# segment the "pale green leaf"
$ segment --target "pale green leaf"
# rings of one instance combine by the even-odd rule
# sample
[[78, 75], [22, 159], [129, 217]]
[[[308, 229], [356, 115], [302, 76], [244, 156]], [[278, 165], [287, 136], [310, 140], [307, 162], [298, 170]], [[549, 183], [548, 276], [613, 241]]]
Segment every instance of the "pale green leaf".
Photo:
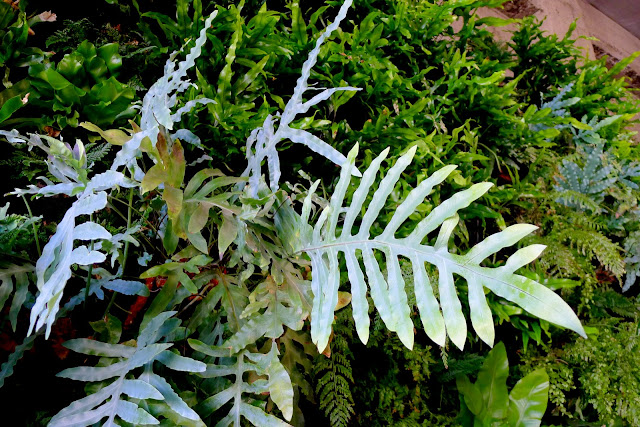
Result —
[[544, 368], [533, 371], [516, 383], [509, 396], [508, 422], [510, 426], [519, 427], [536, 427], [540, 426], [542, 417], [545, 413], [547, 407], [549, 384], [549, 378]]

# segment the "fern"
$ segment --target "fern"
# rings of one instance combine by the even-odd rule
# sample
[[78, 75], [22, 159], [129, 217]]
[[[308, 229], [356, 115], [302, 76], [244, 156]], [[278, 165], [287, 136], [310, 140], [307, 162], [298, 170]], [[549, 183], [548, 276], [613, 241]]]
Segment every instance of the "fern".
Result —
[[29, 275], [35, 271], [34, 265], [28, 264], [21, 265], [11, 265], [0, 270], [0, 311], [2, 310], [6, 302], [13, 293], [13, 296], [9, 313], [9, 317], [12, 328], [14, 332], [16, 331], [18, 314], [29, 293], [28, 284], [29, 286]]
[[618, 180], [624, 185], [631, 189], [636, 190], [640, 189], [640, 186], [636, 182], [632, 181], [632, 179], [640, 177], [640, 163], [636, 162], [629, 162], [628, 160], [624, 160], [620, 166], [620, 172], [618, 176]]
[[[46, 179], [47, 186], [40, 188], [32, 184], [27, 190], [18, 190], [13, 194], [33, 194], [50, 196], [58, 194], [75, 195], [77, 198], [58, 225], [56, 232], [45, 246], [36, 266], [37, 285], [40, 292], [31, 311], [29, 334], [45, 325], [47, 338], [56, 316], [66, 283], [71, 276], [71, 265], [89, 265], [103, 262], [107, 256], [98, 250], [90, 250], [85, 244], [74, 248], [74, 240], [110, 240], [117, 248], [117, 241], [123, 236], [113, 236], [101, 226], [93, 222], [76, 223], [82, 215], [91, 215], [107, 206], [107, 190], [119, 187], [135, 187], [140, 184], [116, 170], [125, 165], [131, 168], [135, 179], [142, 180], [143, 173], [136, 161], [142, 140], [148, 137], [154, 144], [161, 126], [172, 130], [173, 123], [179, 121], [182, 115], [199, 103], [207, 103], [211, 100], [197, 99], [188, 102], [176, 111], [171, 111], [177, 101], [175, 94], [186, 90], [191, 84], [184, 79], [188, 69], [193, 66], [206, 40], [206, 31], [215, 17], [215, 13], [207, 17], [203, 30], [185, 60], [179, 63], [177, 69], [172, 56], [167, 62], [164, 76], [150, 88], [143, 101], [143, 108], [140, 131], [123, 144], [110, 170], [89, 178], [87, 174], [87, 157], [83, 144], [79, 141], [73, 149], [60, 141], [50, 137], [44, 137], [47, 146], [39, 135], [23, 136], [16, 131], [0, 131], [0, 135], [4, 136], [13, 144], [25, 143], [31, 147], [38, 147], [47, 153], [49, 171], [60, 183], [54, 183]], [[96, 247], [101, 247], [100, 241]]]
[[583, 144], [600, 145], [604, 143], [604, 139], [600, 136], [601, 135], [597, 132], [625, 117], [622, 115], [613, 115], [599, 121], [597, 116], [592, 117], [591, 120], [587, 121], [587, 116], [584, 116], [581, 121], [584, 126], [576, 128], [572, 128], [572, 132], [574, 136], [574, 140], [579, 144]]
[[[608, 290], [597, 293], [599, 294], [594, 298], [594, 306], [608, 310], [609, 310], [619, 316], [634, 319], [640, 315], [640, 307], [630, 299], [625, 297], [619, 293], [611, 290]], [[606, 313], [598, 317], [608, 318], [610, 314]]]
[[551, 275], [558, 275], [562, 277], [582, 277], [585, 273], [580, 263], [576, 258], [576, 254], [567, 246], [558, 240], [551, 234], [546, 236], [533, 236], [524, 240], [525, 244], [542, 244], [547, 247], [538, 261], [543, 268], [549, 271]]
[[[257, 197], [261, 175], [262, 163], [266, 158], [269, 172], [269, 183], [271, 190], [275, 192], [279, 187], [280, 171], [280, 163], [276, 146], [282, 139], [288, 139], [296, 143], [304, 144], [317, 153], [339, 165], [343, 164], [346, 159], [343, 155], [321, 139], [302, 129], [296, 129], [289, 126], [298, 114], [304, 114], [313, 106], [324, 100], [328, 99], [337, 91], [345, 90], [354, 91], [359, 89], [351, 87], [345, 87], [325, 89], [304, 103], [303, 96], [308, 87], [308, 78], [320, 52], [321, 45], [338, 27], [345, 16], [353, 0], [345, 0], [340, 9], [333, 23], [328, 26], [318, 39], [314, 48], [309, 54], [302, 67], [301, 75], [298, 79], [292, 96], [287, 103], [281, 116], [277, 130], [274, 129], [274, 118], [269, 114], [265, 120], [262, 127], [254, 130], [247, 140], [246, 149], [246, 154], [248, 165], [242, 175], [248, 177], [251, 197]], [[359, 176], [357, 169], [353, 169], [354, 175]]]
[[[602, 202], [606, 190], [613, 186], [617, 182], [617, 177], [609, 177], [614, 167], [610, 164], [604, 166], [604, 154], [601, 145], [592, 148], [592, 149], [586, 153], [585, 164], [582, 169], [575, 163], [566, 159], [562, 161], [563, 165], [559, 169], [561, 176], [557, 181], [555, 187], [556, 191], [560, 192], [560, 197], [557, 198], [557, 202], [573, 208], [580, 209], [591, 204], [590, 209], [595, 213], [601, 212], [602, 208], [596, 206]], [[594, 203], [576, 203], [571, 199], [580, 199], [577, 194], [585, 195]], [[569, 193], [565, 196], [564, 192]]]
[[8, 202], [4, 207], [0, 208], [0, 253], [7, 254], [13, 254], [20, 251], [20, 249], [31, 244], [34, 224], [41, 220], [43, 217], [34, 217], [30, 218], [20, 215], [8, 214], [9, 204]]
[[107, 143], [100, 144], [87, 144], [86, 148], [87, 152], [87, 163], [90, 165], [96, 162], [100, 161], [109, 154], [111, 148], [111, 144]]
[[[186, 77], [188, 70], [195, 65], [195, 60], [201, 55], [202, 47], [207, 40], [206, 33], [217, 13], [215, 10], [205, 21], [204, 26], [190, 51], [184, 60], [177, 64], [173, 61], [178, 52], [173, 53], [166, 63], [163, 76], [151, 86], [144, 98], [141, 111], [140, 132], [135, 133], [123, 146], [117, 154], [111, 169], [116, 170], [125, 165], [135, 168], [136, 172], [136, 179], [142, 180], [143, 173], [135, 161], [138, 154], [138, 150], [144, 139], [148, 137], [155, 147], [160, 128], [163, 127], [168, 130], [172, 130], [175, 123], [181, 120], [182, 115], [197, 105], [211, 103], [211, 99], [203, 98], [191, 100], [174, 112], [173, 110], [177, 102], [177, 95], [193, 85]], [[196, 136], [189, 130], [183, 129], [180, 136], [184, 139], [191, 140], [197, 140]]]
[[[572, 90], [574, 84], [571, 83], [561, 89], [558, 93], [552, 100], [542, 103], [540, 110], [549, 109], [552, 116], [561, 118], [565, 118], [570, 116], [567, 108], [579, 102], [581, 98], [575, 97], [564, 99], [567, 94]], [[530, 125], [531, 130], [536, 131], [540, 131], [548, 129], [548, 125], [541, 123], [535, 123]], [[559, 123], [553, 127], [558, 130], [572, 127], [568, 124], [564, 123]]]
[[[467, 326], [454, 285], [454, 273], [467, 279], [472, 325], [482, 340], [492, 346], [495, 335], [493, 320], [484, 293], [484, 286], [537, 316], [585, 335], [578, 318], [560, 297], [535, 281], [513, 274], [516, 270], [536, 258], [545, 247], [538, 245], [523, 248], [510, 257], [505, 266], [497, 268], [480, 267], [480, 263], [490, 255], [517, 242], [536, 228], [530, 225], [515, 225], [487, 238], [464, 255], [448, 253], [449, 238], [458, 221], [457, 212], [482, 195], [492, 186], [488, 183], [477, 184], [442, 203], [420, 222], [408, 237], [401, 239], [394, 237], [397, 230], [431, 191], [434, 186], [441, 183], [456, 167], [447, 166], [436, 172], [414, 189], [400, 205], [382, 233], [377, 236], [370, 236], [370, 230], [403, 171], [411, 161], [416, 149], [412, 148], [396, 162], [383, 179], [360, 222], [358, 232], [352, 233], [356, 219], [363, 210], [363, 204], [388, 149], [375, 159], [365, 173], [349, 207], [342, 206], [358, 150], [357, 145], [350, 152], [329, 205], [322, 213], [314, 228], [307, 224], [311, 201], [309, 196], [305, 201], [299, 229], [295, 230], [300, 236], [297, 250], [309, 254], [312, 263], [314, 304], [311, 315], [312, 338], [319, 350], [324, 350], [329, 340], [338, 296], [339, 276], [339, 252], [344, 254], [351, 286], [353, 315], [359, 337], [366, 344], [369, 332], [368, 306], [365, 279], [356, 254], [361, 253], [373, 301], [387, 328], [398, 333], [400, 340], [409, 348], [413, 347], [414, 329], [398, 258], [405, 257], [412, 262], [416, 300], [426, 333], [434, 341], [443, 347], [447, 334], [461, 350], [466, 340]], [[425, 261], [439, 269], [439, 303], [434, 296], [424, 266]], [[375, 250], [385, 254], [388, 276], [385, 281], [375, 256]], [[425, 237], [440, 226], [440, 230], [435, 246], [421, 244]], [[346, 212], [342, 230], [336, 237], [339, 215]], [[291, 230], [281, 229], [281, 235], [291, 234]]]
[[279, 285], [269, 276], [266, 281], [259, 284], [249, 297], [250, 302], [244, 309], [240, 316], [241, 319], [247, 319], [246, 323], [230, 338], [222, 346], [229, 349], [233, 355], [264, 336], [270, 338], [278, 338], [284, 334], [284, 326], [296, 331], [301, 329], [308, 314], [300, 305], [295, 303], [292, 295], [295, 291], [290, 283]]
[[316, 358], [313, 371], [316, 378], [316, 391], [319, 401], [319, 406], [329, 420], [330, 425], [338, 427], [349, 425], [349, 421], [354, 414], [354, 402], [350, 386], [354, 382], [350, 360], [352, 356], [349, 350], [347, 339], [340, 334], [334, 334], [331, 343], [331, 352], [330, 356], [320, 355]]
[[[208, 365], [206, 372], [200, 375], [206, 378], [213, 378], [233, 376], [235, 381], [229, 383], [225, 389], [200, 403], [198, 409], [204, 416], [208, 416], [229, 402], [233, 405], [228, 415], [218, 422], [216, 426], [241, 426], [241, 418], [245, 418], [255, 426], [289, 426], [273, 415], [265, 413], [264, 409], [247, 402], [241, 398], [244, 393], [269, 393], [271, 398], [281, 411], [286, 419], [291, 420], [293, 413], [293, 390], [290, 377], [278, 358], [278, 351], [276, 345], [272, 344], [271, 349], [267, 354], [253, 353], [246, 350], [241, 351], [234, 357], [235, 361], [228, 365]], [[212, 357], [228, 357], [228, 349], [208, 346], [198, 340], [190, 339], [189, 343], [195, 350]], [[268, 380], [259, 379], [250, 384], [245, 381], [245, 377], [248, 372], [253, 372], [257, 375], [266, 375]]]
[[621, 291], [625, 292], [632, 287], [640, 276], [640, 231], [635, 231], [626, 238], [624, 242], [624, 246], [626, 253], [625, 264], [626, 276], [624, 285]]
[[606, 268], [618, 277], [622, 277], [625, 271], [624, 261], [620, 254], [620, 247], [603, 234], [597, 231], [572, 228], [566, 228], [558, 233], [556, 237], [559, 241], [568, 241], [583, 255], [590, 259], [595, 258]]
[[[101, 367], [79, 367], [66, 369], [57, 376], [81, 381], [96, 382], [114, 379], [110, 384], [106, 384], [95, 393], [74, 402], [56, 414], [50, 422], [49, 426], [90, 426], [107, 417], [106, 425], [115, 425], [116, 416], [130, 424], [159, 424], [158, 420], [133, 401], [125, 400], [125, 396], [138, 400], [164, 400], [169, 407], [180, 416], [204, 425], [195, 411], [188, 407], [163, 378], [152, 372], [153, 362], [157, 361], [171, 369], [190, 372], [203, 372], [206, 368], [204, 363], [178, 355], [170, 351], [171, 343], [159, 343], [163, 338], [168, 336], [178, 328], [180, 319], [170, 319], [176, 312], [165, 312], [153, 319], [139, 334], [135, 347], [122, 344], [109, 344], [87, 339], [72, 339], [63, 345], [82, 354], [102, 356]], [[137, 379], [128, 379], [134, 369], [144, 367], [144, 373]]]

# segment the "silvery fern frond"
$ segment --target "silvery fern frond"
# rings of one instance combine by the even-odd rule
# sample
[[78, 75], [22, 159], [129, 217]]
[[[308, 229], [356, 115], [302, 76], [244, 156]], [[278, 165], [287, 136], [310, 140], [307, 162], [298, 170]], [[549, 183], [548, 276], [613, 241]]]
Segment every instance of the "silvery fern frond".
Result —
[[[383, 178], [365, 212], [363, 205], [388, 149], [375, 159], [365, 172], [349, 206], [343, 206], [358, 149], [357, 145], [350, 152], [328, 207], [323, 210], [314, 228], [306, 224], [309, 211], [310, 197], [305, 200], [300, 228], [294, 231], [300, 235], [297, 250], [308, 254], [312, 263], [312, 289], [314, 296], [311, 318], [312, 340], [321, 352], [329, 342], [340, 282], [339, 253], [344, 257], [351, 286], [353, 315], [359, 337], [366, 343], [369, 335], [367, 281], [374, 304], [389, 330], [395, 331], [406, 347], [413, 348], [414, 329], [398, 257], [409, 259], [412, 264], [416, 301], [426, 333], [436, 343], [443, 346], [447, 335], [460, 350], [466, 341], [467, 325], [455, 287], [454, 273], [467, 281], [471, 324], [482, 340], [492, 347], [495, 335], [493, 319], [485, 295], [484, 287], [504, 298], [517, 304], [533, 315], [585, 335], [579, 320], [568, 305], [555, 293], [539, 283], [513, 272], [537, 258], [544, 249], [544, 245], [532, 245], [516, 251], [502, 267], [493, 268], [480, 266], [483, 260], [504, 248], [511, 246], [538, 227], [525, 224], [514, 225], [486, 238], [463, 255], [448, 252], [448, 241], [458, 221], [458, 212], [480, 197], [491, 187], [492, 183], [480, 183], [456, 194], [433, 209], [406, 238], [395, 237], [399, 228], [423, 201], [434, 187], [445, 180], [456, 166], [444, 167], [419, 184], [396, 209], [395, 213], [380, 235], [372, 236], [370, 230], [405, 168], [409, 165], [416, 151], [415, 146], [401, 157]], [[424, 263], [434, 265], [438, 270], [439, 302], [435, 297]], [[433, 246], [422, 243], [426, 236], [440, 227], [437, 240]], [[384, 277], [375, 252], [384, 253], [388, 275]], [[338, 220], [344, 212], [342, 231], [338, 233]], [[359, 258], [359, 253], [364, 265], [364, 273]], [[280, 229], [281, 234], [293, 231]]]
[[[272, 342], [270, 351], [266, 354], [249, 352], [248, 350], [242, 350], [234, 356], [235, 362], [231, 364], [211, 364], [207, 366], [207, 371], [198, 374], [205, 378], [220, 378], [232, 376], [235, 378], [221, 391], [200, 403], [198, 409], [204, 416], [208, 416], [228, 403], [232, 405], [228, 414], [215, 425], [223, 427], [243, 425], [242, 418], [246, 419], [253, 425], [263, 427], [285, 427], [290, 425], [272, 415], [267, 413], [259, 406], [251, 404], [244, 395], [251, 393], [260, 394], [268, 394], [281, 411], [286, 420], [291, 420], [293, 413], [293, 401], [294, 393], [290, 377], [286, 370], [278, 358], [279, 354], [276, 344]], [[188, 339], [190, 346], [201, 353], [214, 358], [229, 356], [228, 349], [220, 347], [213, 347], [194, 339]], [[245, 380], [248, 372], [253, 372], [268, 379], [258, 379], [250, 384]]]
[[[597, 145], [585, 151], [584, 167], [581, 167], [575, 163], [567, 159], [563, 159], [562, 164], [559, 168], [560, 177], [556, 179], [555, 190], [559, 192], [560, 197], [556, 199], [557, 202], [573, 208], [580, 209], [583, 204], [574, 204], [571, 200], [571, 193], [579, 193], [589, 197], [597, 204], [601, 203], [605, 195], [605, 192], [617, 182], [618, 178], [614, 176], [610, 176], [613, 170], [613, 164], [604, 164], [608, 154], [603, 152], [603, 145]], [[603, 210], [599, 206], [593, 213], [598, 213]], [[564, 197], [563, 192], [567, 193], [568, 197]]]
[[[142, 329], [137, 339], [135, 347], [122, 344], [111, 344], [88, 339], [75, 339], [65, 342], [65, 346], [72, 350], [86, 355], [101, 356], [103, 361], [111, 359], [111, 363], [106, 366], [69, 368], [59, 373], [58, 376], [75, 380], [92, 382], [113, 381], [92, 394], [75, 401], [55, 415], [48, 426], [90, 426], [106, 418], [105, 426], [120, 425], [115, 423], [116, 417], [134, 425], [143, 424], [159, 424], [158, 420], [134, 401], [126, 400], [125, 396], [134, 399], [164, 401], [173, 412], [187, 420], [180, 425], [190, 425], [205, 426], [198, 414], [183, 401], [164, 378], [151, 371], [155, 360], [173, 370], [189, 372], [203, 372], [206, 368], [205, 363], [170, 352], [171, 342], [158, 342], [176, 330], [180, 324], [180, 320], [172, 317], [176, 312], [164, 312], [157, 316]], [[144, 373], [136, 379], [128, 378], [133, 370], [144, 367]]]
[[[205, 21], [204, 26], [190, 51], [184, 60], [178, 63], [176, 68], [175, 58], [179, 52], [174, 52], [166, 62], [163, 76], [151, 86], [144, 98], [141, 111], [140, 132], [136, 133], [122, 148], [118, 153], [111, 169], [116, 170], [125, 165], [131, 165], [135, 158], [141, 143], [148, 136], [154, 145], [161, 125], [168, 130], [172, 130], [174, 124], [180, 120], [183, 114], [189, 111], [198, 104], [204, 104], [214, 102], [212, 99], [202, 98], [189, 101], [185, 105], [174, 112], [172, 110], [177, 102], [177, 95], [193, 85], [186, 77], [187, 71], [195, 65], [195, 60], [201, 55], [202, 47], [207, 40], [206, 33], [217, 13], [215, 10]], [[189, 130], [181, 129], [171, 136], [178, 137], [198, 145], [200, 140]], [[135, 178], [141, 180], [144, 173], [139, 170], [140, 175]]]
[[[292, 96], [287, 103], [281, 115], [277, 129], [275, 129], [275, 118], [269, 114], [264, 122], [263, 126], [254, 130], [247, 139], [246, 154], [248, 165], [242, 175], [249, 178], [249, 184], [252, 197], [257, 197], [262, 167], [262, 161], [266, 159], [269, 172], [269, 185], [272, 191], [276, 191], [279, 186], [279, 180], [281, 175], [279, 158], [276, 146], [279, 142], [285, 139], [305, 145], [317, 153], [339, 165], [343, 164], [346, 159], [344, 155], [319, 138], [307, 131], [300, 129], [291, 128], [290, 125], [298, 114], [305, 114], [312, 106], [330, 98], [337, 90], [356, 91], [361, 89], [350, 87], [344, 87], [325, 89], [307, 101], [303, 103], [303, 95], [309, 89], [308, 80], [310, 76], [311, 70], [316, 63], [322, 44], [338, 27], [345, 16], [353, 0], [346, 0], [342, 5], [333, 23], [328, 26], [318, 39], [314, 48], [309, 54], [302, 67], [301, 75], [298, 79]], [[357, 169], [353, 169], [354, 175], [359, 176]]]
[[[138, 149], [145, 136], [155, 142], [160, 128], [172, 129], [174, 123], [180, 120], [181, 115], [193, 108], [198, 103], [211, 102], [205, 99], [190, 101], [176, 111], [172, 111], [177, 102], [177, 94], [187, 89], [192, 84], [185, 79], [187, 70], [195, 65], [195, 59], [200, 56], [202, 47], [206, 40], [206, 32], [217, 13], [213, 13], [205, 20], [205, 25], [193, 47], [184, 60], [176, 64], [174, 60], [177, 53], [172, 55], [165, 66], [165, 74], [150, 89], [144, 99], [140, 129], [130, 140], [124, 143], [110, 170], [87, 178], [87, 159], [83, 144], [79, 141], [73, 149], [69, 145], [50, 137], [34, 135], [26, 137], [14, 131], [0, 131], [12, 144], [25, 143], [31, 148], [37, 147], [47, 152], [49, 171], [60, 182], [54, 183], [44, 178], [47, 185], [42, 188], [31, 185], [27, 190], [16, 190], [15, 194], [34, 194], [47, 196], [63, 194], [78, 197], [58, 225], [56, 232], [43, 249], [43, 253], [36, 265], [37, 287], [40, 292], [31, 311], [29, 334], [45, 325], [47, 338], [56, 316], [65, 286], [71, 275], [71, 265], [91, 265], [105, 261], [106, 255], [95, 248], [91, 251], [85, 244], [74, 248], [74, 241], [109, 240], [117, 246], [123, 235], [113, 236], [99, 224], [92, 222], [78, 223], [80, 217], [93, 214], [105, 208], [107, 203], [107, 191], [119, 187], [137, 187], [144, 174], [137, 164]], [[128, 178], [118, 169], [125, 165], [134, 171], [134, 180]], [[182, 137], [190, 137], [183, 132]], [[99, 241], [97, 247], [102, 247]]]

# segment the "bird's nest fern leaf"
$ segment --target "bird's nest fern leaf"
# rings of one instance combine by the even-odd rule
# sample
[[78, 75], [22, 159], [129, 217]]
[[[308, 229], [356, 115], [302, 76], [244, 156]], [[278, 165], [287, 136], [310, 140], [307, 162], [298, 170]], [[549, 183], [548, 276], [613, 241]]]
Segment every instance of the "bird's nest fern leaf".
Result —
[[[343, 253], [351, 285], [353, 314], [359, 338], [366, 343], [369, 335], [368, 303], [366, 296], [368, 282], [371, 297], [383, 321], [390, 330], [397, 332], [402, 342], [409, 348], [413, 347], [414, 329], [398, 257], [408, 258], [412, 264], [417, 304], [426, 333], [436, 343], [443, 346], [447, 335], [462, 350], [467, 336], [467, 325], [454, 284], [454, 273], [467, 281], [471, 323], [481, 339], [492, 346], [495, 335], [493, 319], [483, 291], [485, 287], [502, 297], [517, 304], [532, 314], [585, 335], [579, 320], [570, 307], [554, 292], [535, 281], [513, 273], [518, 269], [537, 258], [544, 249], [544, 245], [532, 245], [516, 251], [502, 267], [493, 268], [480, 266], [483, 260], [502, 249], [513, 245], [537, 227], [525, 224], [514, 225], [485, 239], [463, 255], [449, 253], [447, 245], [458, 220], [457, 212], [483, 195], [493, 184], [480, 183], [456, 194], [436, 207], [406, 238], [396, 238], [396, 232], [428, 194], [454, 170], [455, 166], [445, 166], [417, 186], [398, 207], [381, 234], [372, 236], [370, 231], [391, 192], [415, 154], [415, 147], [399, 158], [380, 183], [371, 202], [359, 221], [358, 231], [352, 232], [381, 165], [388, 153], [388, 149], [375, 159], [365, 172], [349, 207], [342, 206], [349, 185], [358, 149], [357, 145], [350, 152], [329, 205], [322, 213], [313, 230], [308, 223], [310, 197], [305, 201], [299, 229], [293, 230], [301, 235], [296, 251], [308, 253], [312, 263], [314, 304], [311, 315], [312, 340], [321, 352], [327, 345], [330, 337], [340, 282], [339, 253]], [[435, 298], [424, 263], [434, 265], [439, 271], [439, 301]], [[440, 227], [435, 245], [422, 244], [425, 237]], [[376, 251], [382, 252], [386, 260], [387, 278], [375, 255]], [[344, 211], [345, 215], [341, 231], [336, 235], [339, 217]], [[361, 269], [360, 257], [365, 270]]]

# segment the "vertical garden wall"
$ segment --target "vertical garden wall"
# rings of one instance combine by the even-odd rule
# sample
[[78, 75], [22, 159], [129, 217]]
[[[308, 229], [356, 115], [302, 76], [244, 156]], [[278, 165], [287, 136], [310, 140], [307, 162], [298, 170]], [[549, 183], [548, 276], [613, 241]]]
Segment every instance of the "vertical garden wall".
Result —
[[[640, 421], [638, 342], [640, 254], [640, 154], [632, 127], [640, 110], [635, 91], [623, 73], [635, 56], [615, 62], [585, 56], [572, 35], [545, 34], [537, 18], [506, 19], [476, 15], [480, 7], [502, 8], [503, 0], [294, 2], [110, 1], [88, 9], [44, 11], [54, 6], [40, 2], [0, 2], [1, 51], [0, 132], [3, 200], [0, 212], [0, 395], [12, 425], [260, 425], [637, 425]], [[496, 29], [514, 28], [506, 43], [495, 40]], [[28, 414], [11, 411], [28, 403]]]

